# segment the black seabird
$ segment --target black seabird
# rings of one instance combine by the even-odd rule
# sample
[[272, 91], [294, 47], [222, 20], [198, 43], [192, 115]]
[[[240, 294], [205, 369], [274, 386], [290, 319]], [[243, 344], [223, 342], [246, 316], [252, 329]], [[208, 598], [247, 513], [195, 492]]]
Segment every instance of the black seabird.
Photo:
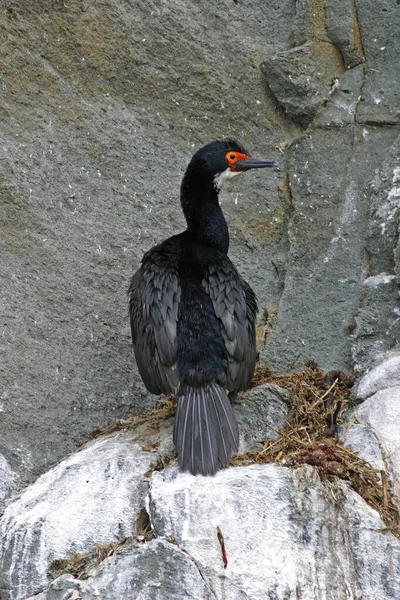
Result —
[[187, 222], [187, 229], [150, 249], [144, 256], [140, 267], [133, 277], [129, 289], [129, 308], [134, 351], [139, 371], [148, 390], [155, 394], [179, 394], [173, 436], [180, 468], [195, 474], [212, 475], [221, 467], [227, 465], [233, 452], [238, 451], [239, 441], [238, 427], [226, 391], [233, 395], [249, 387], [254, 370], [256, 358], [255, 323], [257, 306], [255, 294], [247, 282], [241, 277], [228, 257], [229, 237], [227, 225], [218, 200], [218, 193], [225, 181], [238, 173], [254, 168], [279, 166], [273, 160], [254, 160], [238, 142], [230, 139], [211, 142], [197, 151], [189, 163], [181, 185], [181, 206]]

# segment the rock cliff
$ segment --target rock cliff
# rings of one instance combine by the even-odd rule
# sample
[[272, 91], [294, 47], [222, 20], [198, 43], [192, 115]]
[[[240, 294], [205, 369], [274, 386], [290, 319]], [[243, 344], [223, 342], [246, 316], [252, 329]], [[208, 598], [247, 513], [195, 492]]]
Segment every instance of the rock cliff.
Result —
[[[205, 0], [131, 2], [127, 0], [6, 0], [0, 7], [0, 228], [1, 368], [0, 415], [1, 600], [121, 598], [343, 599], [384, 600], [400, 596], [400, 544], [375, 510], [343, 480], [328, 484], [320, 479], [317, 467], [276, 464], [232, 467], [210, 480], [179, 474], [173, 466], [153, 473], [154, 449], [130, 430], [111, 433], [88, 443], [89, 433], [153, 405], [136, 370], [130, 345], [126, 292], [129, 279], [145, 250], [184, 227], [178, 196], [181, 175], [195, 148], [218, 137], [236, 136], [257, 157], [279, 160], [281, 171], [250, 175], [229, 185], [221, 198], [231, 234], [230, 257], [255, 290], [259, 300], [260, 363], [280, 374], [299, 369], [311, 358], [324, 370], [367, 371], [354, 391], [355, 404], [344, 418], [341, 433], [345, 445], [383, 473], [394, 502], [399, 504], [399, 359], [396, 347], [400, 338], [399, 276], [400, 160], [400, 5], [398, 0], [273, 0], [268, 3], [225, 0], [213, 5]], [[246, 451], [282, 427], [291, 405], [287, 393], [266, 384], [236, 408]], [[49, 568], [52, 563], [97, 552], [102, 558], [91, 563], [86, 579]], [[171, 456], [169, 418], [157, 434], [158, 452]], [[224, 570], [217, 525], [224, 536], [228, 564]], [[137, 526], [145, 514], [151, 525]]]

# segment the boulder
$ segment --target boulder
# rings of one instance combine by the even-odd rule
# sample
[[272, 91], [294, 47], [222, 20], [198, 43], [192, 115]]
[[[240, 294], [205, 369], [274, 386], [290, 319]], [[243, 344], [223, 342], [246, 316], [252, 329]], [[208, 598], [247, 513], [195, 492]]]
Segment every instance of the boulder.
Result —
[[9, 600], [22, 600], [44, 588], [50, 580], [49, 569], [53, 561], [78, 553], [88, 553], [94, 550], [95, 546], [113, 541], [119, 542], [137, 534], [137, 522], [143, 507], [148, 485], [144, 475], [154, 460], [154, 454], [142, 451], [130, 432], [118, 432], [107, 437], [96, 440], [43, 475], [6, 509], [0, 523], [0, 589], [9, 591]]

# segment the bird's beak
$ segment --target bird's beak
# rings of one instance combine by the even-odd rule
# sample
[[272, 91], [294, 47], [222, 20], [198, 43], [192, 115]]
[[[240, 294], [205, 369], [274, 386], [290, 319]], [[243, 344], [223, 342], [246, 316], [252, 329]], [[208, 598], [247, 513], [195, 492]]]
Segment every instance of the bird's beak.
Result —
[[254, 168], [275, 167], [279, 168], [279, 163], [273, 160], [260, 160], [249, 157], [248, 159], [236, 162], [235, 166], [238, 171], [245, 171]]

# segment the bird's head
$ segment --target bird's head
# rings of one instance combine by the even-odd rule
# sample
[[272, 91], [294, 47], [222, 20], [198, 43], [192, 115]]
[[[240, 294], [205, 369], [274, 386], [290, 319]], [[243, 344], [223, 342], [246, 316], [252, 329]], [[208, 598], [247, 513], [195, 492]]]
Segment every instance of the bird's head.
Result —
[[273, 160], [260, 160], [252, 158], [247, 150], [239, 143], [232, 139], [225, 139], [212, 142], [199, 149], [192, 158], [192, 164], [201, 165], [212, 177], [216, 188], [219, 191], [227, 180], [244, 171], [254, 168], [275, 167], [279, 166], [277, 162]]

